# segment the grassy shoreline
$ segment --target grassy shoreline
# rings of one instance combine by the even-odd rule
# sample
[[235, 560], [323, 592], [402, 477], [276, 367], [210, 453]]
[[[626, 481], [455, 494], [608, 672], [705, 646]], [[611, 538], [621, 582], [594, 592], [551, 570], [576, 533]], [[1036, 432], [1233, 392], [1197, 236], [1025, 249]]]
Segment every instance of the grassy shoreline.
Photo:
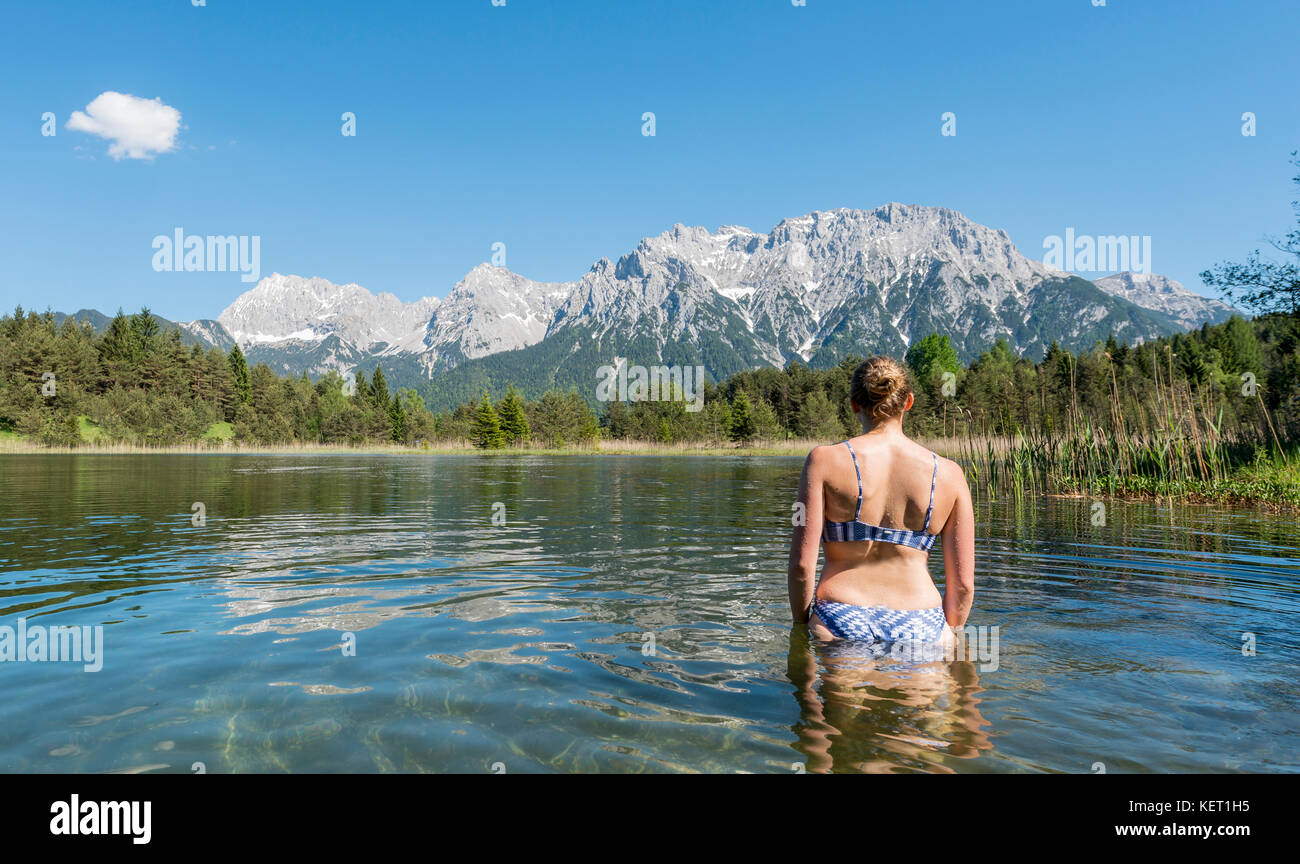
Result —
[[359, 445], [306, 443], [260, 445], [230, 442], [196, 443], [153, 446], [130, 442], [86, 443], [73, 447], [48, 446], [12, 436], [0, 438], [0, 454], [81, 454], [275, 454], [330, 453], [435, 455], [475, 454], [488, 456], [531, 455], [735, 455], [803, 455], [813, 448], [828, 442], [794, 440], [760, 441], [742, 446], [733, 444], [716, 444], [704, 442], [662, 443], [621, 440], [604, 440], [590, 444], [576, 444], [557, 447], [532, 446], [524, 447], [510, 446], [493, 450], [483, 450], [468, 441], [446, 441], [426, 445], [394, 445], [368, 443]]
[[[919, 439], [919, 443], [961, 464], [976, 491], [992, 499], [1043, 495], [1057, 497], [1169, 501], [1190, 504], [1213, 504], [1258, 508], [1276, 512], [1300, 512], [1300, 451], [1288, 458], [1277, 454], [1203, 478], [1124, 472], [1112, 465], [1105, 470], [1078, 471], [1074, 466], [1064, 466], [1056, 456], [1027, 453], [1023, 443], [1010, 438], [994, 443], [967, 438]], [[74, 447], [50, 447], [10, 434], [0, 436], [0, 455], [51, 454], [129, 455], [136, 454], [238, 455], [366, 454], [415, 456], [428, 455], [478, 455], [507, 457], [526, 455], [691, 456], [756, 455], [802, 456], [825, 441], [793, 439], [759, 441], [744, 445], [697, 442], [662, 443], [625, 440], [604, 440], [590, 444], [555, 447], [509, 447], [488, 452], [467, 441], [440, 442], [423, 446], [318, 444], [250, 445], [227, 440], [163, 446], [93, 441]]]

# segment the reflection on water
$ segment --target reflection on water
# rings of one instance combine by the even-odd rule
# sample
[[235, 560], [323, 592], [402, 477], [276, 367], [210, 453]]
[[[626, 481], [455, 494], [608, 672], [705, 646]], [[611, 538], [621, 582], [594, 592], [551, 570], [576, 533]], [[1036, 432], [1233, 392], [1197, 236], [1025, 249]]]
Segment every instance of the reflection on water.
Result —
[[993, 746], [984, 730], [989, 722], [979, 713], [979, 674], [972, 660], [920, 662], [872, 656], [835, 642], [824, 644], [811, 639], [804, 628], [792, 630], [788, 673], [801, 709], [796, 748], [806, 756], [806, 771], [894, 773], [917, 771], [953, 773], [961, 769], [955, 760], [970, 760]]
[[[1105, 526], [1093, 526], [1089, 501], [1058, 499], [979, 503], [977, 594], [971, 625], [1000, 628], [997, 663], [900, 661], [817, 644], [788, 622], [784, 572], [792, 497], [802, 460], [782, 457], [344, 456], [30, 455], [0, 457], [0, 625], [104, 625], [104, 669], [89, 674], [73, 663], [0, 662], [0, 769], [15, 771], [293, 771], [489, 771], [499, 761], [510, 771], [981, 772], [1020, 771], [1192, 771], [1297, 770], [1292, 737], [1297, 706], [1298, 542], [1286, 517], [1109, 501]], [[207, 524], [192, 525], [193, 503], [203, 502]], [[942, 578], [942, 554], [936, 549], [931, 572]]]

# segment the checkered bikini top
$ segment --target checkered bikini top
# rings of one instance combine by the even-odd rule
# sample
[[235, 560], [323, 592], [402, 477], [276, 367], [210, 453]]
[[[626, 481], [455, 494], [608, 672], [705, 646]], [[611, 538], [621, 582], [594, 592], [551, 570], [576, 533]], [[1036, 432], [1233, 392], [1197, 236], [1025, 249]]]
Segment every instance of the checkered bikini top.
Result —
[[929, 552], [938, 535], [927, 533], [933, 509], [935, 485], [937, 478], [937, 454], [935, 454], [929, 505], [925, 515], [925, 521], [921, 531], [915, 531], [905, 528], [886, 528], [859, 521], [862, 499], [861, 475], [854, 450], [846, 439], [844, 443], [852, 457], [858, 484], [857, 510], [852, 521], [848, 522], [825, 521], [822, 536], [823, 542], [842, 542], [871, 541], [897, 544]]

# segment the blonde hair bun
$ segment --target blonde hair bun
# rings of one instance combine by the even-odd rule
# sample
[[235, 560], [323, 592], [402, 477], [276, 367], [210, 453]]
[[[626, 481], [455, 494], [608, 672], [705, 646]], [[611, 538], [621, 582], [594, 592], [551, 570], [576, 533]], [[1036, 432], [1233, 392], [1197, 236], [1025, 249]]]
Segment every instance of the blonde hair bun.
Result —
[[853, 374], [850, 387], [850, 394], [854, 402], [867, 412], [872, 419], [877, 421], [899, 416], [903, 413], [908, 397], [914, 395], [906, 367], [888, 356], [873, 356], [861, 364]]

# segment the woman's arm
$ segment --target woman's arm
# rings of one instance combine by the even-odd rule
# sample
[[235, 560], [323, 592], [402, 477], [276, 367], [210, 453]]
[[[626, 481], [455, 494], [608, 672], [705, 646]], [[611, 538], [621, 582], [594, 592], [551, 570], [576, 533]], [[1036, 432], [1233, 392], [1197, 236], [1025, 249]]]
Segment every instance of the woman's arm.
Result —
[[971, 610], [974, 592], [974, 513], [969, 487], [962, 469], [954, 463], [948, 461], [948, 473], [955, 474], [951, 482], [957, 486], [956, 501], [942, 532], [945, 574], [944, 613], [949, 626], [956, 630], [964, 626]]
[[824, 516], [824, 497], [822, 485], [822, 468], [818, 453], [819, 448], [815, 448], [806, 459], [798, 490], [797, 507], [792, 510], [793, 529], [788, 567], [788, 590], [793, 620], [797, 623], [805, 622], [815, 589], [815, 576]]

